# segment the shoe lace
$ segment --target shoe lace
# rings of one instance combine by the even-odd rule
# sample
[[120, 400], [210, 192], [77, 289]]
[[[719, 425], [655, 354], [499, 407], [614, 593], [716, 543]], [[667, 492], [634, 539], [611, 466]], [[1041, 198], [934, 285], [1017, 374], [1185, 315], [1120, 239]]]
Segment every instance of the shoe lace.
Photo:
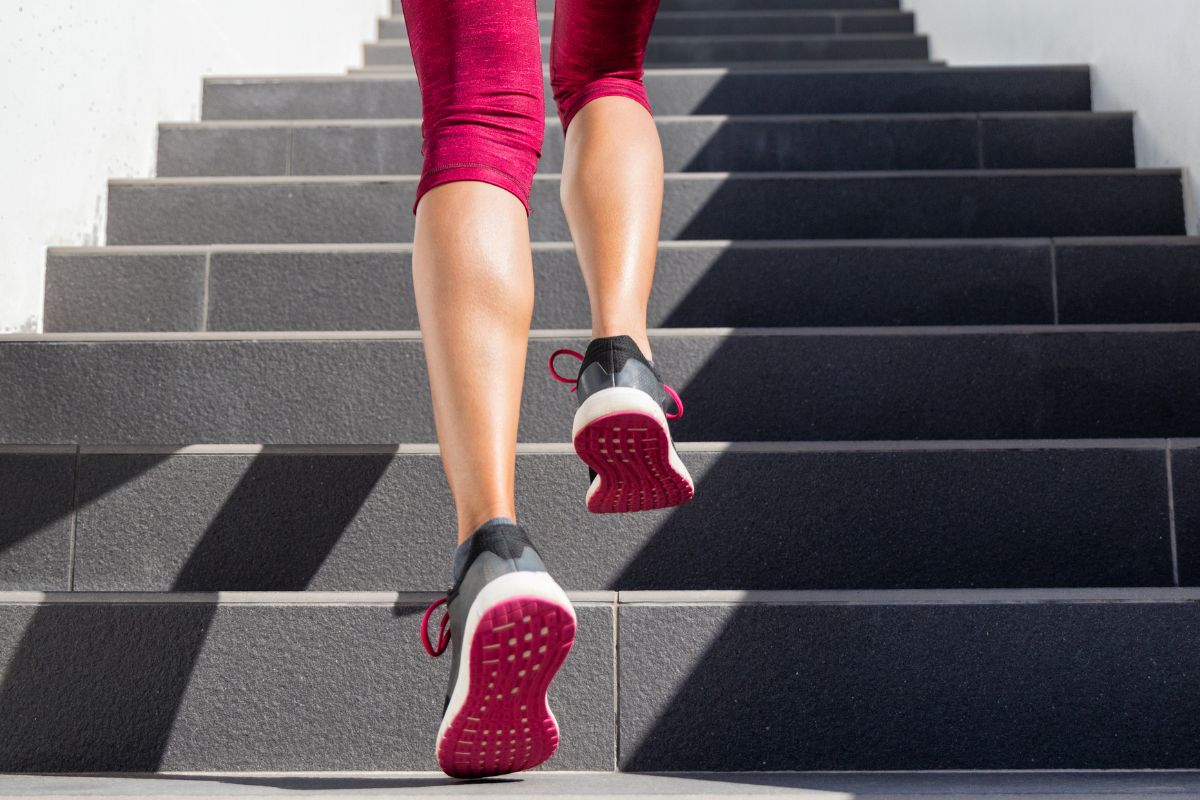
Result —
[[451, 634], [447, 627], [449, 620], [448, 608], [443, 616], [439, 628], [436, 648], [430, 641], [428, 629], [428, 622], [435, 609], [448, 602], [449, 597], [442, 597], [430, 605], [425, 612], [422, 619], [420, 633], [422, 643], [427, 653], [432, 657], [437, 657], [443, 654], [449, 645]]
[[[570, 355], [582, 362], [585, 358], [581, 353], [569, 348], [563, 348], [555, 351], [550, 355], [548, 363], [549, 370], [554, 378], [559, 382], [572, 385], [571, 392], [577, 392], [578, 379], [567, 378], [558, 373], [555, 367], [555, 360], [561, 355]], [[664, 383], [663, 388], [675, 402], [678, 412], [674, 414], [666, 413], [666, 418], [672, 420], [682, 417], [684, 412], [684, 405], [678, 393], [671, 387]]]

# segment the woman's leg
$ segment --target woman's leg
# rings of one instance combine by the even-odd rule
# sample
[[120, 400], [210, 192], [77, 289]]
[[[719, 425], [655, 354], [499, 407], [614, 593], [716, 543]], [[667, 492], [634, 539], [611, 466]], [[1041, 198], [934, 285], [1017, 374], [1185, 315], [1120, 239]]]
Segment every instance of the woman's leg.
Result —
[[485, 521], [495, 517], [514, 518], [514, 473], [519, 407], [533, 301], [533, 280], [527, 215], [529, 193], [541, 148], [545, 116], [542, 69], [536, 17], [531, 0], [404, 0], [403, 7], [423, 102], [423, 172], [416, 196], [413, 277], [442, 461], [455, 500], [460, 542]]
[[644, 52], [659, 0], [557, 0], [550, 74], [559, 116], [567, 137], [560, 195], [591, 301], [592, 338], [629, 335], [649, 359], [652, 355], [646, 333], [646, 312], [654, 273], [663, 195], [663, 153], [642, 81]]
[[682, 415], [682, 403], [654, 365], [647, 335], [647, 307], [653, 279], [663, 199], [663, 158], [661, 146], [642, 79], [644, 54], [659, 0], [557, 0], [551, 59], [551, 84], [566, 138], [561, 197], [589, 295], [592, 315], [592, 339], [582, 356], [575, 388], [578, 407], [572, 424], [573, 447], [589, 468], [590, 484], [584, 501], [592, 513], [641, 511], [673, 506], [692, 499], [694, 484], [672, 441], [668, 421]]

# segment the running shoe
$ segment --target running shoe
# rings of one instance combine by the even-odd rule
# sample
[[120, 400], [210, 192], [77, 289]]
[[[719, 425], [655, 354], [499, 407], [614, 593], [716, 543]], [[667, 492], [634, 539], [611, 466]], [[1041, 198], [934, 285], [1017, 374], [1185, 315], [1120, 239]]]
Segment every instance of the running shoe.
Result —
[[[583, 355], [571, 349], [559, 349], [550, 356], [549, 367], [555, 379], [572, 385], [578, 401], [571, 434], [576, 452], [588, 466], [590, 485], [585, 498], [588, 510], [595, 513], [631, 512], [677, 506], [693, 498], [695, 485], [675, 448], [667, 422], [683, 415], [683, 404], [678, 394], [662, 380], [654, 364], [646, 358], [632, 337], [621, 336], [593, 339]], [[571, 379], [557, 373], [554, 360], [564, 354], [581, 359], [577, 378]]]
[[[559, 745], [559, 728], [547, 702], [547, 688], [573, 645], [576, 627], [575, 613], [566, 595], [549, 574], [522, 527], [512, 522], [488, 523], [472, 534], [467, 557], [451, 591], [428, 608], [421, 622], [421, 638], [427, 652], [435, 657], [452, 648], [450, 680], [435, 748], [439, 768], [454, 778], [477, 778], [523, 771], [547, 761]], [[446, 605], [435, 646], [430, 640], [428, 625], [435, 608]]]

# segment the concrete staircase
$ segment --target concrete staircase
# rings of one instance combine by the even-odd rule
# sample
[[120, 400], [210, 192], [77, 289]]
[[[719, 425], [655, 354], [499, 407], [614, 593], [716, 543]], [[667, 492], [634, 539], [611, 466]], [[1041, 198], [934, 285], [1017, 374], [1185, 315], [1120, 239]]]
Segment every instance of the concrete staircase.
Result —
[[[1186, 237], [1180, 171], [1134, 169], [1132, 115], [1092, 113], [1088, 67], [954, 68], [928, 61], [928, 44], [894, 0], [664, 0], [646, 75], [670, 171], [652, 316], [656, 358], [689, 407], [674, 429], [697, 486], [696, 501], [677, 510], [622, 517], [591, 517], [584, 509], [585, 471], [567, 443], [574, 400], [543, 369], [550, 351], [586, 344], [587, 302], [556, 195], [562, 136], [549, 108], [546, 154], [533, 196], [537, 298], [518, 456], [519, 514], [578, 605], [580, 638], [551, 696], [566, 736], [551, 769], [673, 771], [1176, 769], [1200, 767], [1200, 693], [1200, 256], [1200, 242]], [[409, 273], [412, 195], [420, 165], [419, 97], [399, 16], [384, 20], [361, 69], [340, 77], [207, 79], [201, 123], [161, 126], [158, 179], [111, 182], [107, 248], [53, 248], [48, 258], [45, 336], [0, 338], [0, 577], [0, 772], [430, 770], [447, 664], [427, 658], [416, 640], [420, 611], [448, 586], [453, 514], [437, 455]]]

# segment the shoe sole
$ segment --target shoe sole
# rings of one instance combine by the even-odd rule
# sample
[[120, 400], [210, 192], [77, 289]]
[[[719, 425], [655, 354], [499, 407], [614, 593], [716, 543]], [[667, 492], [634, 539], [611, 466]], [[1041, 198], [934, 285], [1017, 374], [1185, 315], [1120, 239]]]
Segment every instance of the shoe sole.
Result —
[[665, 415], [651, 397], [641, 390], [627, 387], [615, 387], [596, 392], [581, 405], [576, 414], [573, 429], [573, 443], [578, 456], [597, 474], [586, 496], [587, 509], [594, 513], [615, 513], [643, 511], [676, 506], [689, 501], [694, 495], [694, 485], [690, 475], [675, 451]]
[[486, 592], [509, 577], [523, 583], [540, 574], [554, 589], [520, 596], [510, 596], [487, 604], [477, 616], [469, 614], [462, 666], [469, 670], [466, 676], [460, 675], [438, 737], [437, 758], [442, 771], [455, 778], [479, 778], [517, 772], [535, 767], [555, 755], [560, 737], [557, 722], [547, 703], [548, 687], [573, 645], [576, 629], [575, 615], [561, 589], [544, 573], [516, 573], [493, 580], [476, 601], [477, 606]]

